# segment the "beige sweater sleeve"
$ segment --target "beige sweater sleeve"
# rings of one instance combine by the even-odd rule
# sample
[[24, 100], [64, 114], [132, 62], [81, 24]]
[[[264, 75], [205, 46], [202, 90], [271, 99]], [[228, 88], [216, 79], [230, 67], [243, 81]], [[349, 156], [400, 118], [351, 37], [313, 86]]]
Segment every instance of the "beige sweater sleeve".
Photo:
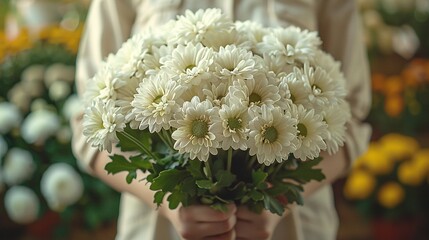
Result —
[[352, 113], [352, 119], [347, 125], [346, 141], [345, 145], [347, 153], [349, 166], [360, 155], [365, 151], [369, 142], [371, 131], [370, 125], [364, 122], [369, 112], [371, 105], [370, 73], [367, 55], [363, 39], [362, 31], [361, 20], [355, 0], [325, 0], [319, 2], [319, 27], [320, 35], [323, 40], [323, 48], [341, 62], [343, 71], [346, 77], [348, 94], [347, 99], [350, 104]]
[[[129, 38], [135, 17], [135, 11], [131, 2], [127, 0], [92, 0], [88, 13], [82, 37], [76, 62], [76, 87], [79, 95], [83, 96], [87, 82], [96, 72], [102, 62], [109, 53], [116, 52], [125, 40]], [[73, 132], [72, 146], [73, 152], [78, 161], [80, 167], [91, 174], [91, 163], [99, 150], [87, 144], [82, 132], [82, 119], [83, 113], [80, 113], [71, 120], [71, 125]]]

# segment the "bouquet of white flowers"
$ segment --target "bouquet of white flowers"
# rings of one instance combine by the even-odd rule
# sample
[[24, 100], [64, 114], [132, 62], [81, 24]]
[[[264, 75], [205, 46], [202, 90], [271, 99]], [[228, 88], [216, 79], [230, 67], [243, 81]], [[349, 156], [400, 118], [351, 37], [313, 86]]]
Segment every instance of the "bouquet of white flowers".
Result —
[[102, 67], [90, 81], [85, 97], [87, 104], [84, 120], [84, 134], [93, 147], [111, 152], [113, 146], [117, 145], [122, 152], [133, 151], [134, 155], [128, 159], [119, 154], [114, 154], [105, 168], [109, 173], [128, 172], [127, 183], [136, 178], [136, 171], [145, 171], [151, 190], [156, 191], [154, 202], [159, 205], [166, 196], [170, 207], [174, 210], [179, 204], [186, 205], [201, 203], [222, 209], [230, 202], [245, 205], [256, 211], [267, 209], [274, 213], [282, 214], [288, 202], [302, 204], [302, 185], [312, 180], [322, 180], [324, 176], [320, 169], [315, 168], [321, 159], [320, 151], [336, 152], [343, 144], [345, 136], [345, 124], [350, 117], [349, 107], [345, 100], [345, 81], [338, 62], [320, 49], [321, 41], [316, 33], [293, 26], [285, 28], [266, 28], [254, 22], [234, 22], [218, 9], [208, 9], [195, 12], [189, 11], [162, 26], [131, 37], [116, 53], [108, 56]]

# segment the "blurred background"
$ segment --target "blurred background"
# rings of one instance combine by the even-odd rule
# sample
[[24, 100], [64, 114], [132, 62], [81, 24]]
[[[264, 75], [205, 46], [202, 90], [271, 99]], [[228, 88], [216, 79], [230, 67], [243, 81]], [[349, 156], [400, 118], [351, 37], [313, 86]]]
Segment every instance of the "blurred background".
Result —
[[[37, 239], [114, 239], [119, 202], [119, 194], [81, 170], [72, 154], [70, 144], [71, 132], [69, 126], [70, 116], [82, 106], [75, 94], [74, 82], [75, 60], [83, 25], [90, 0], [0, 0], [0, 214], [0, 234], [16, 240]], [[429, 239], [429, 0], [358, 0], [365, 35], [362, 41], [366, 42], [371, 68], [373, 101], [372, 108], [367, 120], [374, 128], [369, 150], [357, 160], [350, 175], [337, 181], [334, 185], [336, 204], [340, 219], [338, 240]]]

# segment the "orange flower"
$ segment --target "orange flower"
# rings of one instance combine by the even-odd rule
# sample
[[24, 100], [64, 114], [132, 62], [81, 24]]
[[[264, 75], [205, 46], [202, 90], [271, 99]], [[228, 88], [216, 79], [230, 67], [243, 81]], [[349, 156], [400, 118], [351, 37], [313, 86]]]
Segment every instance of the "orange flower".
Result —
[[391, 117], [398, 117], [402, 112], [404, 108], [404, 101], [401, 95], [397, 94], [393, 95], [390, 95], [386, 96], [384, 108], [385, 112]]
[[385, 76], [381, 74], [373, 74], [372, 77], [372, 87], [373, 91], [379, 92], [383, 92], [384, 90], [385, 80]]
[[384, 87], [384, 91], [386, 96], [396, 95], [401, 94], [404, 89], [404, 84], [403, 79], [399, 76], [394, 75], [396, 76], [391, 76], [386, 79]]

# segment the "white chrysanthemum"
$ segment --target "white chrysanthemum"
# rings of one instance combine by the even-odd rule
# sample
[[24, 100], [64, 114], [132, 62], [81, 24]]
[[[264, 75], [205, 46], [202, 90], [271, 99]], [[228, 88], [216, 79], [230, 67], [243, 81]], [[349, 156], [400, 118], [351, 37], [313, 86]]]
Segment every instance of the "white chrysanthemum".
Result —
[[111, 68], [104, 64], [103, 66], [91, 80], [87, 90], [86, 90], [84, 98], [87, 105], [91, 104], [92, 100], [96, 99], [100, 99], [104, 101], [112, 100], [115, 101], [115, 106], [120, 107], [122, 114], [125, 115], [129, 113], [132, 109], [131, 102], [135, 93], [137, 88], [140, 81], [135, 78], [129, 78], [119, 77], [116, 72], [114, 68]]
[[35, 221], [38, 217], [40, 206], [39, 200], [34, 192], [29, 188], [21, 186], [14, 186], [7, 191], [4, 199], [5, 205], [5, 209], [10, 219], [15, 222], [21, 224], [27, 224]]
[[210, 84], [209, 87], [211, 88], [203, 88], [202, 91], [206, 98], [206, 100], [210, 101], [213, 105], [217, 107], [221, 107], [225, 102], [226, 96], [228, 92], [228, 89], [229, 85], [225, 83], [221, 83], [217, 84]]
[[214, 123], [213, 130], [216, 134], [221, 144], [222, 149], [227, 150], [231, 148], [235, 150], [239, 149], [243, 150], [247, 150], [247, 138], [249, 117], [248, 115], [247, 108], [239, 103], [229, 105], [223, 104], [219, 112], [220, 121]]
[[126, 84], [126, 82], [116, 77], [114, 73], [114, 69], [111, 68], [104, 64], [100, 69], [95, 76], [90, 79], [88, 86], [85, 92], [84, 98], [87, 104], [91, 104], [94, 99], [101, 99], [105, 101], [109, 100], [109, 99], [113, 100], [117, 100], [117, 89], [118, 89]]
[[0, 102], [0, 134], [4, 134], [8, 133], [11, 129], [18, 127], [21, 123], [22, 119], [22, 116], [17, 106], [8, 102]]
[[81, 112], [85, 109], [84, 108], [82, 104], [82, 100], [75, 94], [73, 94], [69, 96], [63, 106], [62, 113], [65, 118], [65, 119], [70, 120], [72, 117]]
[[315, 108], [318, 113], [326, 106], [339, 103], [337, 102], [345, 96], [346, 92], [342, 85], [340, 81], [336, 81], [329, 76], [326, 71], [319, 67], [314, 68], [309, 66], [310, 65], [305, 64], [303, 70], [297, 70], [295, 73], [298, 80], [307, 81], [309, 83], [311, 90], [308, 96], [309, 102], [303, 104], [309, 108]]
[[69, 165], [65, 163], [56, 163], [51, 165], [43, 174], [40, 184], [42, 194], [46, 200], [50, 208], [55, 211], [60, 211], [69, 206], [77, 202], [81, 197], [83, 193], [83, 182], [81, 176], [76, 172], [74, 168]]
[[174, 36], [170, 40], [171, 43], [176, 44], [201, 43], [206, 46], [210, 46], [217, 45], [216, 42], [218, 37], [228, 33], [234, 26], [232, 20], [222, 13], [220, 9], [208, 9], [204, 10], [200, 9], [194, 13], [188, 10], [185, 13], [185, 15], [179, 16], [175, 25], [171, 32], [171, 36]]
[[345, 80], [346, 82], [344, 75], [341, 70], [341, 66], [340, 62], [335, 60], [331, 55], [321, 50], [317, 50], [315, 58], [310, 62], [310, 65], [314, 67], [318, 66], [319, 67], [325, 70], [328, 75], [335, 81], [337, 81], [340, 86], [340, 87], [345, 88]]
[[59, 116], [55, 113], [48, 110], [41, 109], [37, 111], [31, 112], [24, 120], [21, 129], [21, 134], [25, 141], [31, 144], [38, 143], [44, 143], [49, 137], [54, 136], [61, 126], [61, 122]]
[[344, 145], [346, 131], [346, 127], [345, 125], [349, 120], [351, 116], [350, 112], [350, 108], [347, 102], [343, 101], [339, 104], [330, 106], [323, 111], [322, 115], [328, 127], [328, 136], [325, 140], [327, 147], [328, 154], [332, 154], [338, 151], [339, 147]]
[[140, 77], [144, 77], [144, 68], [142, 72], [138, 72], [141, 68], [139, 67], [147, 51], [143, 46], [144, 39], [141, 34], [135, 34], [125, 42], [124, 42], [119, 50], [114, 54], [109, 55], [107, 59], [107, 63], [111, 68], [115, 69], [115, 74], [119, 77], [126, 82], [132, 77], [137, 75]]
[[36, 169], [36, 165], [30, 152], [20, 148], [12, 148], [7, 152], [3, 166], [3, 179], [6, 184], [10, 186], [20, 184], [27, 180], [31, 178], [33, 174]]
[[271, 33], [263, 37], [263, 41], [257, 45], [258, 51], [260, 53], [268, 53], [272, 57], [280, 59], [285, 63], [290, 64], [295, 64], [296, 61], [303, 63], [310, 60], [315, 54], [316, 49], [318, 48], [321, 42], [316, 32], [311, 32], [307, 30], [303, 30], [298, 27], [291, 26], [286, 28], [277, 28], [273, 29]]
[[157, 74], [159, 75], [154, 75], [144, 80], [140, 85], [134, 97], [135, 97], [131, 104], [133, 108], [131, 114], [126, 117], [131, 118], [138, 122], [138, 128], [141, 130], [148, 128], [151, 133], [161, 131], [161, 129], [169, 129], [170, 127], [169, 122], [172, 118], [176, 110], [180, 108], [178, 98], [184, 90], [184, 88], [175, 82], [170, 80], [167, 74]]
[[266, 66], [267, 71], [272, 72], [279, 78], [287, 76], [289, 73], [293, 72], [293, 68], [296, 66], [291, 64], [286, 64], [278, 58], [271, 57], [266, 53], [263, 54], [263, 60], [265, 68]]
[[327, 146], [324, 140], [326, 139], [328, 135], [327, 124], [323, 121], [323, 117], [320, 115], [315, 113], [314, 109], [308, 110], [301, 105], [297, 106], [292, 106], [291, 110], [293, 116], [297, 116], [298, 122], [297, 127], [298, 131], [297, 135], [298, 143], [298, 148], [293, 153], [295, 157], [300, 159], [304, 161], [308, 159], [313, 159], [319, 156], [319, 155], [322, 150], [326, 150]]
[[87, 142], [92, 144], [90, 146], [96, 147], [100, 150], [106, 150], [111, 153], [112, 148], [112, 144], [119, 142], [116, 133], [124, 130], [125, 126], [125, 117], [121, 114], [120, 109], [116, 107], [113, 101], [111, 100], [104, 102], [100, 100], [95, 100], [91, 107], [87, 108], [84, 115], [83, 128], [83, 133], [86, 138], [87, 136]]
[[258, 67], [255, 60], [254, 60], [252, 52], [239, 48], [234, 45], [229, 45], [225, 47], [220, 47], [219, 51], [215, 58], [214, 65], [215, 73], [220, 79], [227, 80], [231, 82], [238, 79], [251, 79], [258, 71]]
[[268, 34], [268, 29], [263, 27], [260, 23], [252, 21], [236, 21], [235, 23], [235, 27], [239, 34], [239, 35], [243, 35], [252, 42], [252, 44], [254, 47], [257, 43], [262, 42], [263, 37]]
[[262, 74], [256, 74], [253, 79], [249, 79], [244, 81], [235, 81], [231, 87], [227, 96], [227, 101], [237, 101], [249, 107], [256, 106], [268, 105], [272, 105], [280, 100], [280, 96], [278, 92], [278, 87], [274, 85], [269, 83], [266, 75]]
[[177, 129], [172, 134], [172, 138], [176, 141], [173, 147], [181, 153], [189, 153], [192, 160], [196, 158], [201, 161], [207, 161], [210, 154], [215, 155], [218, 153], [219, 142], [213, 131], [213, 125], [217, 118], [218, 113], [218, 109], [213, 107], [209, 101], [200, 101], [199, 97], [195, 97], [189, 102], [184, 102], [181, 112], [175, 113], [175, 120], [171, 120], [171, 125]]
[[210, 77], [209, 68], [213, 62], [214, 54], [212, 49], [204, 47], [200, 44], [192, 45], [194, 44], [189, 44], [185, 46], [180, 45], [172, 51], [172, 54], [161, 59], [161, 63], [163, 63], [162, 69], [166, 71], [171, 77], [177, 78], [180, 83], [184, 85], [199, 85], [201, 81], [206, 79]]
[[145, 69], [145, 74], [148, 75], [155, 75], [159, 73], [161, 69], [162, 64], [160, 63], [162, 57], [169, 55], [171, 55], [173, 48], [170, 46], [162, 46], [158, 47], [154, 46], [151, 46], [148, 53], [146, 54], [142, 65]]
[[6, 141], [4, 139], [2, 135], [0, 135], [0, 158], [1, 160], [6, 153], [8, 149], [8, 145]]
[[260, 113], [254, 112], [252, 114], [253, 120], [250, 121], [249, 126], [249, 137], [248, 141], [249, 153], [251, 156], [256, 155], [259, 163], [267, 165], [270, 165], [276, 161], [279, 162], [286, 160], [291, 152], [295, 151], [296, 147], [296, 137], [297, 131], [296, 126], [297, 120], [288, 114], [284, 114], [282, 109], [275, 107], [271, 107], [263, 105]]
[[291, 101], [295, 104], [300, 105], [305, 105], [307, 106], [309, 101], [309, 97], [311, 90], [310, 86], [308, 82], [308, 79], [304, 78], [298, 78], [297, 76], [300, 72], [299, 68], [294, 68], [294, 71], [285, 77], [280, 78], [280, 81], [283, 85], [285, 82], [288, 86]]

